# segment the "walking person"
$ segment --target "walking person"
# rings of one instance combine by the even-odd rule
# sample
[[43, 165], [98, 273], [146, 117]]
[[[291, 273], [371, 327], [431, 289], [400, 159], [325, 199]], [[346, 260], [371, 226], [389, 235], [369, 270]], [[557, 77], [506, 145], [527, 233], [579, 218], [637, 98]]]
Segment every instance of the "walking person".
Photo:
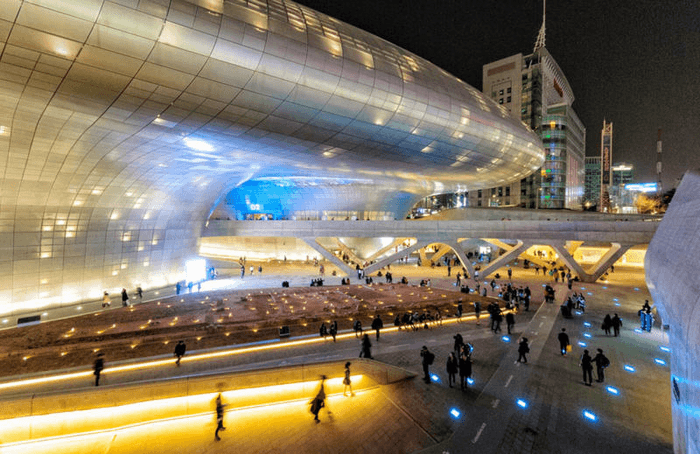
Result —
[[496, 307], [494, 311], [494, 316], [493, 320], [494, 322], [494, 334], [497, 333], [501, 332], [501, 330], [500, 326], [503, 319], [500, 308]]
[[612, 325], [615, 338], [616, 337], [620, 334], [620, 329], [622, 326], [622, 321], [619, 317], [617, 313], [615, 313], [613, 318], [612, 319]]
[[368, 334], [365, 333], [362, 338], [361, 345], [361, 350], [360, 357], [363, 357], [367, 359], [373, 359], [372, 355], [371, 354], [371, 347], [372, 345], [370, 340]]
[[371, 327], [375, 330], [376, 334], [376, 340], [379, 341], [380, 335], [380, 329], [383, 328], [383, 322], [380, 317], [378, 313], [372, 322]]
[[219, 436], [219, 431], [225, 431], [226, 429], [223, 424], [224, 412], [226, 405], [222, 403], [222, 397], [220, 392], [216, 399], [216, 407], [217, 427], [215, 431], [215, 438], [218, 442], [221, 438]]
[[518, 350], [519, 356], [517, 361], [520, 362], [527, 363], [527, 359], [526, 355], [530, 350], [527, 338], [523, 337], [520, 341], [519, 343]]
[[333, 339], [333, 342], [336, 342], [336, 338], [338, 330], [338, 326], [337, 321], [336, 321], [331, 322], [331, 323], [329, 331]]
[[515, 323], [515, 319], [513, 314], [512, 312], [508, 312], [505, 317], [507, 325], [507, 331], [509, 335], [510, 335]]
[[609, 314], [606, 314], [602, 323], [601, 327], [607, 336], [609, 336], [613, 324], [612, 319]]
[[596, 356], [593, 358], [593, 362], [596, 364], [596, 368], [597, 382], [602, 383], [604, 382], [604, 369], [608, 367], [610, 363], [609, 359], [603, 354], [603, 350], [598, 347]]
[[460, 386], [460, 390], [466, 390], [468, 387], [468, 381], [471, 376], [472, 371], [471, 356], [465, 353], [462, 353], [459, 358], [459, 364]]
[[592, 386], [592, 359], [589, 354], [589, 352], [586, 348], [581, 358], [580, 364], [583, 374], [583, 381], [586, 386]]
[[94, 362], [93, 369], [93, 373], [95, 377], [95, 386], [99, 386], [99, 382], [101, 374], [104, 368], [104, 354], [102, 353], [98, 353], [96, 360]]
[[558, 338], [560, 345], [560, 351], [562, 356], [566, 356], [567, 353], [570, 349], [570, 340], [565, 328], [562, 328], [560, 333], [558, 334]]
[[362, 325], [361, 321], [358, 319], [356, 320], [355, 320], [353, 324], [353, 328], [355, 333], [355, 337], [357, 338], [361, 336], [363, 332]]
[[320, 388], [318, 392], [315, 397], [311, 400], [310, 405], [311, 405], [310, 410], [313, 415], [314, 413], [314, 420], [316, 423], [320, 423], [318, 416], [321, 409], [325, 407], [325, 397], [324, 382], [326, 378], [326, 375], [321, 375], [321, 381]]
[[347, 392], [349, 388], [351, 398], [352, 397], [356, 396], [352, 390], [350, 374], [350, 367], [351, 363], [346, 361], [345, 366], [343, 383], [344, 387], [343, 396], [347, 396]]
[[461, 319], [462, 314], [463, 312], [463, 308], [462, 301], [459, 301], [457, 305], [457, 316], [458, 320]]
[[103, 299], [102, 306], [103, 308], [111, 306], [111, 299], [108, 292], [106, 290], [103, 295]]
[[453, 351], [448, 356], [446, 364], [446, 369], [448, 376], [448, 382], [450, 389], [453, 383], [455, 383], [456, 379], [456, 375], [458, 371], [459, 367], [458, 359]]
[[454, 343], [454, 351], [455, 351], [458, 356], [464, 343], [463, 338], [461, 334], [457, 333], [454, 337], [453, 335]]
[[186, 345], [183, 340], [179, 340], [176, 346], [175, 347], [174, 354], [177, 358], [175, 362], [176, 366], [180, 366], [180, 362], [186, 351]]
[[422, 366], [424, 374], [424, 381], [428, 384], [430, 384], [429, 366], [433, 363], [435, 356], [433, 353], [428, 350], [427, 346], [423, 346], [421, 350], [420, 355], [422, 359]]
[[139, 299], [139, 301], [142, 301], [143, 299], [143, 291], [141, 287], [142, 286], [137, 286], [136, 291], [136, 293]]
[[476, 319], [476, 324], [479, 325], [480, 325], [480, 320], [481, 306], [480, 302], [477, 301], [473, 302]]
[[126, 307], [130, 304], [128, 303], [129, 297], [125, 288], [123, 288], [121, 294], [122, 303], [123, 307]]
[[328, 334], [327, 328], [324, 321], [323, 323], [322, 321], [321, 327], [320, 325], [319, 332], [320, 336], [324, 338], [325, 339]]

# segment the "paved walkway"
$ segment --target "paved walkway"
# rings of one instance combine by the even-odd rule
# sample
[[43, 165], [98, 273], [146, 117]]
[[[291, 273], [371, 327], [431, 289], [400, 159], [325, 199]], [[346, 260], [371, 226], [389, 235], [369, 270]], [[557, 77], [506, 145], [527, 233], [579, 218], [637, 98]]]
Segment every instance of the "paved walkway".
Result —
[[[584, 285], [589, 311], [568, 320], [561, 319], [557, 305], [545, 305], [533, 316], [518, 315], [515, 334], [508, 342], [473, 322], [410, 333], [388, 334], [373, 346], [374, 358], [421, 374], [419, 347], [426, 344], [438, 356], [432, 369], [440, 380], [428, 385], [417, 379], [371, 390], [352, 399], [332, 397], [328, 404], [333, 413], [333, 423], [322, 412], [322, 424], [312, 424], [305, 402], [285, 404], [257, 411], [229, 412], [226, 416], [228, 428], [221, 442], [213, 442], [214, 414], [120, 430], [93, 440], [96, 451], [90, 451], [78, 440], [67, 440], [65, 452], [321, 452], [536, 453], [564, 452], [579, 453], [672, 452], [669, 369], [654, 362], [655, 358], [668, 360], [668, 353], [658, 349], [666, 340], [660, 331], [649, 334], [635, 333], [637, 309], [649, 298], [640, 273], [615, 271], [609, 284]], [[232, 370], [356, 356], [359, 349], [354, 338], [336, 343], [314, 344], [287, 351], [248, 354], [225, 364], [206, 364], [218, 370]], [[473, 386], [467, 393], [446, 386], [445, 359], [452, 347], [452, 335], [458, 331], [475, 345]], [[583, 386], [578, 361], [583, 348], [578, 343], [583, 341], [591, 352], [600, 347], [611, 360], [604, 385]], [[625, 321], [620, 338], [606, 337], [599, 328], [604, 314], [618, 312]], [[575, 347], [571, 355], [563, 358], [558, 352], [556, 333], [565, 326]], [[517, 365], [517, 337], [523, 334], [532, 341], [528, 365]], [[533, 283], [545, 282], [529, 271], [515, 270], [514, 279], [528, 278]], [[436, 277], [434, 287], [452, 283]], [[583, 411], [596, 415], [596, 421], [584, 419]], [[606, 385], [617, 388], [617, 396], [606, 391]], [[517, 406], [517, 397], [527, 402], [527, 408]], [[461, 411], [458, 419], [449, 414], [452, 408]], [[626, 372], [624, 365], [635, 366], [636, 373]], [[561, 300], [566, 289], [560, 287], [556, 299]], [[187, 372], [191, 365], [183, 364], [178, 373]], [[133, 379], [150, 379], [152, 375], [145, 373]]]

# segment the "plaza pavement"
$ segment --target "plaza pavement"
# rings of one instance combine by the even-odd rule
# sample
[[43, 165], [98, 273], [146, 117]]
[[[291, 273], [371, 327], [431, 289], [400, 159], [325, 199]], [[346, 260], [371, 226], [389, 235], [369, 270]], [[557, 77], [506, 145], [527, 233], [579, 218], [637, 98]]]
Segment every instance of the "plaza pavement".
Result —
[[[440, 379], [428, 385], [417, 378], [367, 391], [354, 398], [329, 397], [332, 421], [322, 412], [322, 424], [313, 424], [305, 402], [252, 411], [226, 413], [228, 429], [220, 443], [213, 440], [214, 416], [126, 428], [102, 441], [70, 439], [59, 452], [91, 452], [85, 446], [99, 446], [113, 452], [363, 452], [397, 453], [412, 452], [441, 453], [583, 453], [672, 452], [669, 369], [654, 362], [654, 358], [667, 359], [669, 354], [658, 349], [667, 341], [657, 325], [653, 334], [637, 333], [636, 311], [649, 297], [639, 270], [615, 270], [607, 284], [584, 284], [588, 311], [569, 320], [562, 319], [557, 306], [567, 293], [564, 285], [557, 285], [557, 304], [544, 304], [536, 314], [518, 314], [515, 334], [508, 342], [473, 322], [416, 332], [387, 334], [372, 348], [375, 359], [421, 374], [419, 348], [424, 344], [438, 355], [432, 370]], [[353, 339], [337, 343], [308, 346], [289, 352], [257, 353], [208, 367], [221, 371], [355, 357], [360, 348]], [[467, 393], [446, 386], [445, 359], [452, 347], [452, 335], [458, 331], [475, 346], [473, 385]], [[578, 361], [583, 348], [577, 342], [585, 342], [592, 353], [600, 346], [611, 361], [604, 385], [583, 386]], [[393, 267], [395, 275], [432, 277], [434, 287], [449, 287], [453, 280], [444, 278], [445, 269]], [[619, 338], [604, 336], [600, 327], [604, 314], [618, 312], [625, 322]], [[567, 358], [559, 354], [556, 336], [561, 327], [566, 327], [575, 349]], [[518, 335], [524, 335], [531, 340], [530, 362], [526, 365], [516, 363]], [[541, 285], [545, 279], [529, 270], [515, 269], [514, 281]], [[121, 380], [150, 380], [160, 376], [141, 372], [131, 377], [110, 377], [106, 370], [106, 384], [117, 387]], [[174, 374], [201, 373], [186, 363], [180, 368], [163, 369], [161, 379]], [[287, 275], [276, 273], [257, 280], [260, 285]], [[305, 281], [310, 274], [292, 273], [295, 280]], [[596, 422], [583, 418], [583, 410], [596, 415]], [[605, 391], [607, 384], [618, 389], [618, 396]], [[449, 414], [454, 407], [461, 413], [457, 419]], [[518, 397], [528, 404], [524, 409], [516, 404]], [[634, 365], [636, 372], [626, 372], [624, 365]], [[86, 386], [82, 383], [66, 383], [67, 387]], [[254, 279], [243, 279], [250, 286]]]

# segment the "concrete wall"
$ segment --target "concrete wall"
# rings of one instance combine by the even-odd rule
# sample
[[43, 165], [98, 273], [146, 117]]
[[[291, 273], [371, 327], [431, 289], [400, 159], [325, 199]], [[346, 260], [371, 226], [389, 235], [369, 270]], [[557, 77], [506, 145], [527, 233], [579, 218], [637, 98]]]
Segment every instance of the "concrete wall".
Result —
[[671, 363], [672, 380], [677, 384], [678, 394], [674, 393], [675, 383], [671, 383], [674, 447], [675, 454], [700, 454], [700, 222], [700, 172], [694, 171], [686, 174], [648, 248], [645, 261], [647, 283], [654, 302], [664, 321], [670, 326], [669, 333], [672, 348]]

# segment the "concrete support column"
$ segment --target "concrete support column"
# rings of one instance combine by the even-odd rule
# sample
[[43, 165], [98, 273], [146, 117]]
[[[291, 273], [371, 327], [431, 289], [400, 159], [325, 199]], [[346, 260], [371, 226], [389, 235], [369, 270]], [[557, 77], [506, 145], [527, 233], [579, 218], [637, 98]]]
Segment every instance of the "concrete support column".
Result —
[[397, 238], [390, 244], [380, 249], [376, 252], [367, 258], [367, 261], [370, 262], [375, 260], [390, 250], [395, 248], [403, 243], [407, 238]]
[[359, 257], [346, 245], [336, 238], [335, 241], [336, 243], [343, 253], [347, 254], [350, 259], [358, 264], [362, 265], [365, 261], [366, 260], [363, 260]]
[[313, 238], [301, 238], [305, 243], [318, 252], [325, 258], [332, 263], [337, 266], [340, 270], [348, 275], [348, 277], [356, 277], [356, 271], [350, 267], [337, 257], [329, 251], [323, 247]]
[[435, 264], [437, 264], [440, 259], [441, 258], [446, 254], [450, 252], [453, 248], [450, 246], [446, 244], [442, 244], [438, 251], [431, 257], [430, 261]]
[[605, 255], [592, 267], [590, 272], [592, 280], [588, 282], [594, 282], [601, 276], [618, 260], [634, 245], [632, 244], [611, 243], [611, 247]]
[[590, 280], [590, 275], [584, 270], [582, 266], [575, 261], [572, 255], [564, 242], [550, 242], [549, 245], [556, 251], [559, 256], [559, 259], [574, 273], [579, 276], [579, 279], [583, 282], [595, 282]]
[[517, 244], [504, 252], [501, 256], [491, 263], [480, 273], [480, 277], [485, 278], [491, 274], [500, 267], [505, 265], [511, 261], [516, 260], [520, 253], [530, 247], [531, 243], [526, 243], [522, 241], [518, 240]]
[[[474, 269], [470, 261], [466, 255], [463, 248], [459, 242], [449, 242], [445, 244], [447, 244], [451, 247], [458, 257], [463, 267], [467, 270], [468, 276], [470, 278], [474, 276]], [[467, 278], [467, 276], [464, 277]]]
[[381, 260], [365, 268], [365, 274], [368, 275], [392, 263], [402, 256], [408, 256], [413, 252], [417, 250], [421, 249], [431, 243], [427, 241], [418, 240], [414, 245], [407, 248]]
[[429, 266], [429, 260], [426, 253], [425, 248], [427, 244], [423, 246], [425, 247], [420, 248], [418, 252], [419, 252], [419, 256], [421, 261], [421, 266]]

